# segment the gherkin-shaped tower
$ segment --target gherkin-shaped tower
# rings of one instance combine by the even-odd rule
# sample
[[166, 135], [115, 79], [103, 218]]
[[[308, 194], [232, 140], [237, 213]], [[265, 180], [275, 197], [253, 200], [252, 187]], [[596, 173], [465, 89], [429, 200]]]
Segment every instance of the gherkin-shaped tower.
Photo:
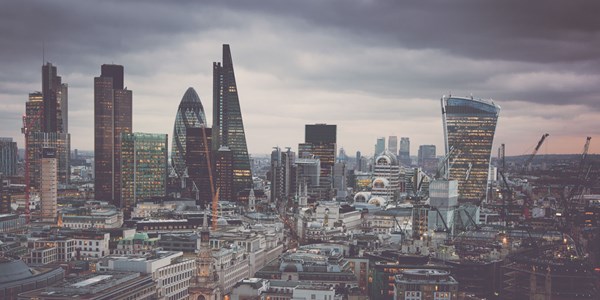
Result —
[[171, 157], [171, 164], [177, 176], [181, 178], [184, 174], [186, 169], [185, 159], [186, 155], [186, 133], [188, 128], [199, 128], [202, 126], [206, 126], [206, 119], [203, 107], [200, 99], [195, 90], [191, 87], [186, 90], [186, 91], [179, 105], [175, 121], [172, 140]]

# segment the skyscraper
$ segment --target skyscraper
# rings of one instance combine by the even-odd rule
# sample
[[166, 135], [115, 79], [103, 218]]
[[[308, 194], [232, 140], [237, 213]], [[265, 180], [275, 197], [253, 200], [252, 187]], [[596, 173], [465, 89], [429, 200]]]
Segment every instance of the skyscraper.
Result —
[[171, 153], [171, 164], [177, 176], [181, 178], [185, 174], [186, 168], [185, 162], [186, 152], [186, 136], [187, 128], [199, 128], [202, 126], [206, 126], [206, 119], [203, 107], [200, 99], [195, 90], [190, 87], [186, 91], [180, 102], [177, 112], [173, 131]]
[[68, 132], [68, 86], [62, 83], [62, 78], [57, 75], [57, 68], [50, 63], [45, 63], [47, 64], [42, 66], [42, 79], [43, 111], [44, 120], [43, 127], [43, 132]]
[[67, 85], [63, 83], [61, 77], [57, 75], [57, 68], [50, 63], [42, 65], [42, 92], [30, 93], [26, 106], [26, 111], [23, 120], [23, 126], [22, 130], [25, 136], [25, 152], [27, 198], [30, 191], [37, 192], [41, 191], [41, 159], [43, 147], [54, 148], [57, 161], [57, 179], [59, 184], [68, 184], [70, 177], [70, 135], [68, 131], [68, 111], [67, 107], [68, 89]]
[[418, 166], [422, 168], [428, 172], [432, 172], [436, 171], [437, 167], [436, 149], [436, 145], [420, 145], [418, 152]]
[[271, 184], [270, 188], [271, 194], [270, 202], [275, 203], [282, 201], [287, 201], [295, 191], [292, 186], [292, 169], [295, 159], [295, 153], [288, 148], [287, 151], [282, 151], [279, 147], [275, 147], [271, 154], [271, 167], [270, 171], [271, 177]]
[[388, 150], [395, 155], [398, 153], [398, 140], [397, 136], [389, 136], [388, 139]]
[[215, 166], [216, 182], [216, 186], [219, 190], [219, 201], [233, 201], [233, 155], [232, 151], [226, 146], [221, 146], [218, 150], [215, 156]]
[[378, 140], [377, 141], [375, 145], [374, 156], [375, 158], [385, 151], [385, 137], [380, 137], [376, 139]]
[[120, 65], [105, 65], [101, 65], [101, 76], [94, 78], [94, 112], [95, 134], [94, 152], [95, 156], [95, 198], [112, 202], [116, 207], [121, 207], [121, 177], [121, 164], [120, 145], [121, 133], [132, 133], [132, 91], [124, 88], [124, 68]]
[[410, 152], [410, 139], [407, 137], [401, 137], [400, 143], [399, 156], [399, 161], [406, 166], [411, 166], [412, 162], [411, 163]]
[[320, 160], [321, 173], [320, 174], [320, 187], [332, 190], [333, 180], [333, 167], [334, 167], [336, 151], [337, 129], [337, 125], [319, 124], [307, 124], [305, 127], [305, 143], [299, 145], [299, 157], [304, 158], [310, 158], [314, 156]]
[[137, 133], [123, 133], [121, 140], [121, 178], [122, 182], [121, 186], [122, 208], [126, 217], [130, 217], [131, 212], [136, 203], [141, 200], [154, 197], [166, 196], [166, 184], [168, 171], [167, 164], [167, 150], [168, 138], [166, 134]]
[[41, 207], [41, 217], [43, 221], [52, 222], [56, 222], [57, 212], [57, 167], [56, 150], [53, 148], [43, 148], [41, 154], [41, 193], [40, 197]]
[[17, 171], [17, 160], [18, 152], [17, 143], [11, 138], [0, 137], [0, 173], [6, 176], [12, 176], [16, 175]]
[[212, 132], [211, 128], [188, 128], [186, 134], [186, 164], [190, 182], [187, 187], [191, 192], [192, 196], [196, 198], [197, 204], [203, 206], [210, 205], [213, 197], [213, 187], [210, 186], [215, 184], [211, 180], [211, 172], [213, 172], [211, 168], [213, 163], [211, 145], [212, 147]]
[[477, 204], [486, 197], [486, 191], [491, 151], [500, 107], [492, 102], [479, 99], [451, 97], [443, 96], [441, 100], [441, 104], [445, 138], [445, 147], [446, 153], [452, 151], [448, 161], [452, 163], [449, 173], [449, 179], [458, 180], [459, 203], [471, 202]]
[[227, 146], [233, 153], [233, 191], [236, 198], [241, 191], [252, 188], [252, 177], [248, 152], [237, 88], [230, 49], [229, 45], [223, 44], [223, 60], [222, 64], [218, 62], [213, 63], [213, 149], [215, 153], [222, 146]]

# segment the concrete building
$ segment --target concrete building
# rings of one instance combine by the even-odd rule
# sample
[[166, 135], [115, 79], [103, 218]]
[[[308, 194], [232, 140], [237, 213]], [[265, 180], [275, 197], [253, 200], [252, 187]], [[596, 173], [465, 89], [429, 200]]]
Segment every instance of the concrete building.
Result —
[[58, 186], [57, 173], [57, 165], [56, 148], [42, 148], [41, 167], [41, 217], [42, 221], [55, 223], [57, 218], [57, 190]]
[[50, 268], [37, 268], [26, 265], [26, 263], [19, 259], [15, 259], [4, 256], [0, 258], [0, 299], [6, 299], [8, 300], [17, 299], [18, 294], [29, 291], [46, 287], [63, 280], [65, 273], [64, 269], [58, 266]]
[[96, 269], [99, 271], [121, 271], [136, 272], [150, 275], [156, 286], [156, 294], [159, 299], [173, 300], [188, 299], [188, 289], [190, 282], [195, 270], [195, 262], [191, 259], [185, 259], [182, 252], [155, 251], [141, 255], [129, 255], [123, 256], [117, 255], [113, 255], [102, 258], [98, 263]]
[[424, 299], [441, 300], [451, 300], [458, 299], [458, 282], [452, 277], [448, 271], [432, 269], [415, 269], [403, 271], [401, 274], [395, 276], [394, 291], [394, 300], [420, 300]]
[[0, 173], [6, 176], [13, 176], [17, 174], [17, 163], [18, 151], [17, 144], [12, 138], [0, 137]]
[[401, 164], [405, 166], [410, 166], [412, 165], [412, 161], [410, 155], [410, 141], [409, 137], [401, 137], [400, 143], [400, 147], [398, 155], [398, 158]]
[[106, 202], [90, 201], [80, 208], [63, 208], [60, 213], [62, 225], [62, 227], [76, 229], [87, 229], [94, 228], [101, 229], [120, 228], [123, 224], [123, 212], [112, 205]]
[[379, 197], [383, 198], [388, 202], [397, 200], [400, 190], [400, 169], [399, 162], [395, 154], [388, 151], [383, 151], [375, 160], [371, 193], [372, 197]]

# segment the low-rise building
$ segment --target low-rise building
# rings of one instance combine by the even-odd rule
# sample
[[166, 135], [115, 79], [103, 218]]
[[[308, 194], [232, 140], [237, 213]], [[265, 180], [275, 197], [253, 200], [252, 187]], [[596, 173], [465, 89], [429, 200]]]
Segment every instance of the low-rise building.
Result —
[[395, 276], [394, 291], [394, 300], [419, 300], [423, 299], [442, 300], [449, 300], [458, 299], [458, 282], [452, 277], [448, 271], [432, 269], [415, 269], [403, 271], [401, 274]]

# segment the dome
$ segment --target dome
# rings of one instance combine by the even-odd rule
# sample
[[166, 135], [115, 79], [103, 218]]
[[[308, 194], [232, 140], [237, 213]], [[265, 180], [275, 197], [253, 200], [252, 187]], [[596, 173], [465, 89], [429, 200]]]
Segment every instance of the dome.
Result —
[[380, 197], [373, 197], [367, 202], [370, 204], [372, 204], [378, 206], [385, 206], [387, 202], [384, 198]]
[[373, 188], [385, 188], [390, 186], [390, 183], [388, 179], [381, 177], [379, 177], [374, 179], [372, 184]]
[[8, 258], [0, 258], [0, 283], [4, 283], [24, 279], [32, 276], [33, 275], [28, 266], [21, 260], [12, 259]]
[[371, 196], [371, 193], [369, 192], [358, 192], [354, 197], [354, 201], [357, 202], [362, 202], [366, 203]]
[[399, 165], [398, 159], [396, 155], [388, 150], [386, 150], [378, 156], [375, 161], [378, 165], [382, 164], [387, 165]]

